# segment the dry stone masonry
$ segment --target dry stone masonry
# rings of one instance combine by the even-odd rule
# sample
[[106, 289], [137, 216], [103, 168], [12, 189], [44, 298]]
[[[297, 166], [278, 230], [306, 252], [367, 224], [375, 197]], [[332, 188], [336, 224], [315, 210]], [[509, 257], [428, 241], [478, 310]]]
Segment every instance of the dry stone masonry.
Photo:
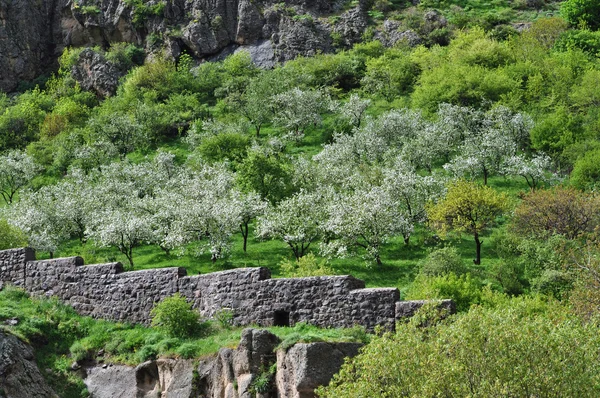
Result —
[[[82, 257], [75, 257], [36, 261], [34, 251], [28, 248], [0, 251], [0, 282], [8, 282], [24, 288], [35, 296], [55, 296], [69, 304], [81, 314], [104, 319], [146, 324], [150, 323], [150, 312], [154, 304], [177, 293], [187, 298], [202, 316], [211, 318], [218, 310], [227, 309], [233, 311], [235, 325], [291, 326], [301, 321], [322, 327], [350, 327], [360, 324], [370, 330], [378, 325], [392, 330], [399, 319], [411, 316], [424, 302], [402, 302], [397, 288], [365, 288], [364, 282], [351, 276], [330, 276], [301, 278], [271, 279], [270, 272], [267, 268], [244, 268], [187, 277], [185, 269], [177, 267], [125, 272], [121, 263], [113, 263], [85, 266]], [[452, 301], [441, 302], [447, 308], [452, 309]]]

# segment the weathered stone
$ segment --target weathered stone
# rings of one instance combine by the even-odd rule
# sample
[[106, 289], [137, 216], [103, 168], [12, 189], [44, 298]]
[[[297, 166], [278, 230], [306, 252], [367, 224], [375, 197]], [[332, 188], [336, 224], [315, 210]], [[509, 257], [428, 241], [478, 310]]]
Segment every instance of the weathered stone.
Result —
[[277, 353], [277, 385], [280, 398], [315, 398], [314, 390], [321, 385], [327, 385], [333, 376], [338, 372], [346, 357], [356, 356], [362, 344], [358, 343], [323, 343], [296, 344], [287, 351], [280, 349]]
[[136, 372], [135, 368], [118, 365], [110, 366], [104, 365], [100, 367], [94, 367], [87, 369], [87, 376], [84, 381], [92, 398], [126, 398], [137, 397], [137, 387]]
[[0, 395], [12, 398], [53, 398], [58, 396], [48, 385], [36, 365], [34, 359], [33, 351], [31, 347], [22, 342], [16, 337], [0, 331]]
[[95, 92], [99, 97], [104, 98], [114, 95], [118, 87], [119, 79], [123, 73], [118, 69], [116, 65], [108, 61], [100, 54], [88, 48], [82, 51], [79, 57], [77, 64], [73, 66], [71, 73], [72, 77], [80, 84], [83, 89]]

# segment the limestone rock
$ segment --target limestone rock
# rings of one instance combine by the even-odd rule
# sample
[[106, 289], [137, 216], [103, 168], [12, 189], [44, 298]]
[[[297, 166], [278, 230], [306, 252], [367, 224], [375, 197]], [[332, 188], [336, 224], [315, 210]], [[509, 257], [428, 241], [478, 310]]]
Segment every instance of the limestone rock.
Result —
[[361, 7], [356, 7], [346, 12], [340, 16], [339, 20], [334, 23], [332, 29], [332, 33], [339, 35], [339, 41], [335, 44], [348, 48], [362, 40], [362, 36], [368, 24], [368, 15]]
[[281, 398], [315, 398], [314, 390], [321, 385], [327, 385], [331, 379], [340, 369], [346, 357], [356, 356], [362, 344], [358, 343], [330, 343], [321, 342], [306, 344], [296, 344], [287, 351], [277, 350], [277, 387]]
[[136, 369], [126, 366], [115, 365], [113, 366], [104, 366], [94, 367], [87, 370], [87, 375], [85, 382], [91, 398], [126, 398], [137, 397]]
[[78, 82], [83, 89], [95, 92], [98, 97], [105, 98], [115, 94], [118, 86], [119, 79], [123, 74], [114, 63], [107, 61], [102, 55], [87, 47], [80, 55], [77, 64], [73, 66], [71, 73], [72, 77]]
[[53, 398], [58, 396], [48, 385], [44, 379], [34, 360], [33, 349], [28, 345], [22, 342], [16, 337], [0, 331], [0, 397], [17, 398]]

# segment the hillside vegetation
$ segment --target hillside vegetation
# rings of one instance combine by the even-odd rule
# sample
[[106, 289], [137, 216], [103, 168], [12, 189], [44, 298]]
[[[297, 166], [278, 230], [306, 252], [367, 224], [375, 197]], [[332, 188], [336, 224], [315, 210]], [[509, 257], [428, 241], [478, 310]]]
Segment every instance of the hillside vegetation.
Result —
[[[495, 1], [425, 2], [413, 7], [378, 0], [370, 12], [372, 29], [364, 34], [364, 42], [332, 54], [301, 57], [268, 71], [254, 67], [247, 53], [235, 53], [222, 61], [197, 64], [185, 54], [175, 61], [158, 57], [141, 62], [143, 52], [133, 45], [119, 44], [93, 50], [128, 73], [121, 80], [116, 94], [105, 99], [82, 89], [70, 74], [83, 49], [66, 49], [60, 60], [60, 70], [43, 85], [12, 96], [0, 94], [0, 193], [3, 199], [0, 226], [0, 247], [5, 248], [28, 244], [44, 257], [82, 255], [88, 263], [119, 260], [132, 269], [182, 265], [192, 274], [246, 266], [268, 266], [277, 277], [351, 273], [372, 286], [397, 286], [407, 299], [453, 298], [461, 314], [441, 322], [433, 314], [425, 314], [393, 335], [380, 336], [344, 370], [325, 396], [350, 396], [348, 391], [370, 391], [373, 380], [381, 380], [381, 396], [426, 396], [445, 390], [448, 396], [490, 396], [494, 391], [519, 396], [597, 396], [597, 359], [585, 355], [599, 350], [597, 339], [588, 338], [600, 303], [598, 252], [600, 152], [600, 25], [597, 0], [570, 0], [560, 5]], [[375, 29], [386, 17], [414, 30], [428, 39], [416, 47], [404, 40], [389, 48], [375, 38]], [[568, 368], [584, 379], [569, 392], [563, 388], [572, 375], [551, 373], [566, 362], [590, 367], [580, 371]], [[423, 24], [423, 16], [434, 9], [450, 23], [442, 27]], [[466, 360], [472, 356], [504, 359], [475, 370]], [[554, 361], [546, 376], [532, 375], [546, 354]], [[515, 369], [526, 348], [531, 348], [531, 366]], [[400, 376], [425, 367], [416, 374], [432, 382], [420, 384]], [[480, 343], [505, 330], [489, 353]], [[450, 367], [468, 381], [433, 372]], [[519, 33], [510, 22], [534, 21]], [[572, 341], [586, 341], [586, 347], [572, 348]], [[520, 381], [533, 377], [531, 390]], [[384, 356], [397, 365], [372, 360]], [[500, 378], [510, 367], [514, 378]], [[409, 351], [386, 351], [391, 346]], [[548, 341], [534, 339], [548, 333]]]

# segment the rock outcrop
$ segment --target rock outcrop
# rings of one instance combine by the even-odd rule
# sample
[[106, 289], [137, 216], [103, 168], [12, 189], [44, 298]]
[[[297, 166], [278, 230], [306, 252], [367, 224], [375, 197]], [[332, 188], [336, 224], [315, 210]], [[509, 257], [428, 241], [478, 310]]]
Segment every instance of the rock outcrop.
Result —
[[[362, 3], [335, 24], [331, 24], [321, 17], [342, 11], [343, 2], [333, 2], [321, 0], [298, 0], [282, 2], [271, 0], [168, 0], [153, 0], [136, 3], [122, 0], [0, 0], [0, 91], [12, 91], [23, 80], [30, 80], [56, 66], [57, 58], [65, 47], [101, 46], [106, 49], [113, 43], [122, 42], [132, 43], [145, 48], [148, 53], [162, 52], [166, 56], [177, 58], [184, 50], [200, 60], [217, 54], [231, 46], [249, 49], [252, 57], [262, 66], [272, 66], [274, 62], [283, 62], [300, 55], [309, 55], [333, 50], [331, 34], [334, 30], [343, 36], [345, 46], [359, 40], [366, 23], [366, 5]], [[87, 65], [98, 69], [98, 59]]]
[[42, 376], [34, 360], [33, 348], [19, 340], [19, 339], [0, 330], [0, 398], [58, 398], [58, 396], [48, 385]]
[[72, 77], [78, 82], [83, 89], [94, 92], [98, 97], [105, 98], [115, 94], [118, 86], [119, 80], [122, 74], [118, 67], [114, 64], [106, 59], [100, 54], [88, 48], [82, 51], [79, 57], [77, 64], [73, 66], [71, 73]]
[[235, 349], [223, 348], [214, 356], [200, 360], [168, 359], [160, 359], [142, 364], [135, 368], [118, 365], [105, 365], [89, 368], [85, 382], [92, 398], [127, 398], [131, 397], [146, 398], [184, 398], [201, 397], [224, 398], [248, 398], [252, 397], [265, 398], [312, 398], [317, 387], [328, 383], [339, 370], [345, 358], [357, 355], [361, 343], [324, 343], [296, 344], [288, 350], [280, 349], [275, 352], [280, 341], [276, 336], [265, 330], [244, 329], [239, 346]]

